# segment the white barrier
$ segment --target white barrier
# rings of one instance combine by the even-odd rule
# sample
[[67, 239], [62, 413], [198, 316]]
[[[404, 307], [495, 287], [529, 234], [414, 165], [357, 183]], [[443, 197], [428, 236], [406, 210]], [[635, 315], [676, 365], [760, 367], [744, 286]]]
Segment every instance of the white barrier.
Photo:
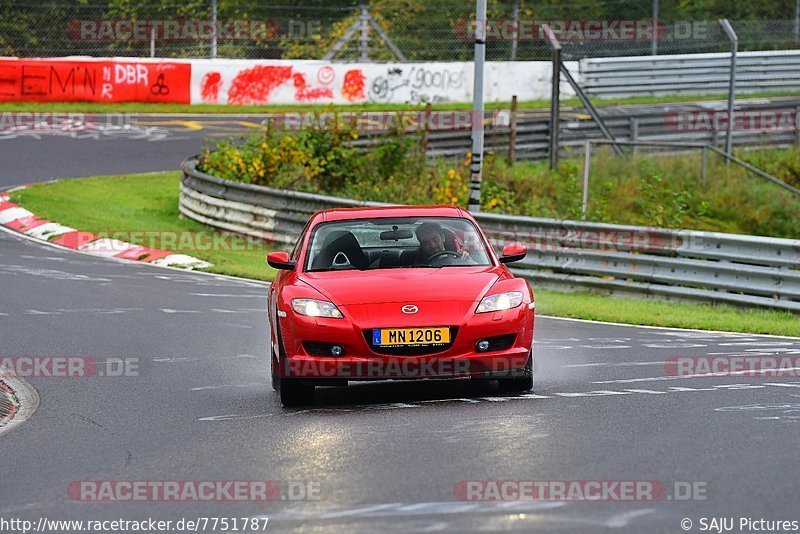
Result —
[[[466, 103], [472, 101], [473, 77], [473, 66], [471, 62], [414, 63], [335, 63], [326, 61], [300, 60], [265, 61], [220, 59], [214, 60], [192, 60], [191, 104], [287, 104], [320, 103], [351, 104], [357, 103], [416, 104], [423, 102], [440, 103]], [[485, 100], [490, 101], [510, 101], [514, 94], [521, 100], [549, 99], [552, 68], [550, 62], [488, 62], [486, 68]], [[573, 96], [575, 92], [565, 83], [561, 88], [565, 96]], [[577, 61], [567, 65], [577, 76]]]

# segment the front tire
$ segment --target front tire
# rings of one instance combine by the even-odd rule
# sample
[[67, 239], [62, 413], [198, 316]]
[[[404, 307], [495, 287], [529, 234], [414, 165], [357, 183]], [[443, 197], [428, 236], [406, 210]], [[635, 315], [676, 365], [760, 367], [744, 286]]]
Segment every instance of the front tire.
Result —
[[315, 386], [304, 384], [301, 380], [290, 378], [281, 378], [279, 381], [279, 387], [281, 402], [283, 406], [288, 407], [307, 406], [313, 404], [315, 395]]
[[533, 356], [532, 351], [522, 371], [524, 376], [516, 376], [508, 378], [502, 378], [498, 380], [499, 389], [501, 393], [523, 393], [530, 392], [533, 388], [534, 377], [533, 376]]

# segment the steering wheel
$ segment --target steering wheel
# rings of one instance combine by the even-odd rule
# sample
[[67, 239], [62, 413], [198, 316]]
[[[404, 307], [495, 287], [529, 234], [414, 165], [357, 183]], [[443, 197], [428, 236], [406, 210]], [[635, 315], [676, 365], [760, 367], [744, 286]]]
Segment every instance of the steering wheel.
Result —
[[441, 258], [448, 257], [448, 256], [461, 259], [461, 254], [453, 251], [444, 250], [442, 251], [436, 252], [427, 258], [425, 262], [426, 264], [430, 264], [435, 260]]

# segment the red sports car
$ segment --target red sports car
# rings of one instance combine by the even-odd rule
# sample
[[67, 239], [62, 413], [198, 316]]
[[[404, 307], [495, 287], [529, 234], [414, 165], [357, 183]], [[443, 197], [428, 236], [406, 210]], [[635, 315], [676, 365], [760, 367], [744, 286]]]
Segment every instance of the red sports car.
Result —
[[502, 392], [530, 391], [533, 383], [534, 296], [526, 280], [514, 277], [504, 264], [525, 258], [526, 248], [517, 244], [507, 245], [499, 258], [470, 214], [456, 207], [378, 207], [328, 210], [314, 214], [304, 228], [291, 254], [282, 251], [268, 254], [268, 263], [280, 271], [269, 293], [272, 382], [285, 406], [313, 404], [315, 385], [345, 385], [352, 380], [365, 380], [479, 377], [499, 380]]

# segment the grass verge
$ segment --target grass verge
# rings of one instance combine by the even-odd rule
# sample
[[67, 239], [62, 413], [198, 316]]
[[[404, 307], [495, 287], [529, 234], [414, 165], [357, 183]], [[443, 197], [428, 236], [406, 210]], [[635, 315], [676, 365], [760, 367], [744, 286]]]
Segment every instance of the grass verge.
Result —
[[187, 219], [180, 219], [178, 210], [179, 171], [121, 176], [105, 176], [40, 184], [12, 193], [12, 200], [40, 216], [70, 227], [108, 237], [115, 236], [124, 241], [193, 256], [215, 264], [207, 271], [262, 280], [274, 279], [274, 270], [266, 264], [265, 253], [273, 248], [271, 244], [214, 231], [209, 227]]
[[800, 317], [792, 313], [770, 310], [736, 308], [731, 306], [699, 304], [651, 299], [640, 299], [620, 298], [594, 293], [564, 293], [541, 289], [536, 291], [537, 313], [546, 315], [651, 326], [768, 334], [800, 337]]
[[[380, 111], [405, 110], [423, 105], [416, 106], [409, 104], [376, 104], [368, 103], [331, 106], [316, 104], [280, 105], [255, 105], [243, 106], [215, 104], [196, 104], [124, 103], [68, 102], [0, 102], [0, 112], [66, 112], [99, 113], [153, 113], [176, 114], [252, 114], [275, 113], [287, 111], [299, 112], [326, 109], [341, 111]], [[623, 105], [681, 103], [724, 100], [725, 94], [702, 94], [696, 95], [650, 96], [608, 99], [592, 99], [595, 106], [602, 107]], [[738, 95], [741, 98], [768, 98], [797, 96], [797, 91], [790, 92], [768, 92]], [[519, 102], [520, 109], [549, 109], [550, 103], [549, 99]], [[469, 109], [469, 103], [434, 104], [431, 109], [438, 110]], [[580, 108], [582, 105], [578, 98], [565, 98], [561, 100], [562, 106]], [[486, 109], [507, 109], [511, 102], [490, 102], [486, 104]]]
[[[12, 193], [12, 200], [43, 217], [79, 229], [97, 233], [128, 232], [163, 232], [168, 235], [175, 232], [212, 234], [208, 227], [180, 218], [178, 212], [178, 194], [179, 172], [160, 173], [75, 179], [35, 185], [27, 189]], [[745, 310], [730, 307], [614, 297], [589, 293], [563, 293], [546, 290], [537, 290], [537, 310], [540, 314], [586, 319], [655, 326], [717, 330], [779, 335], [800, 336], [800, 318], [790, 313], [767, 310]], [[169, 248], [174, 251], [189, 254], [214, 263], [213, 272], [270, 281], [276, 273], [264, 263], [264, 253], [271, 248], [269, 244], [260, 244], [249, 250], [199, 250], [191, 248]], [[141, 245], [156, 246], [161, 244], [140, 241]]]

